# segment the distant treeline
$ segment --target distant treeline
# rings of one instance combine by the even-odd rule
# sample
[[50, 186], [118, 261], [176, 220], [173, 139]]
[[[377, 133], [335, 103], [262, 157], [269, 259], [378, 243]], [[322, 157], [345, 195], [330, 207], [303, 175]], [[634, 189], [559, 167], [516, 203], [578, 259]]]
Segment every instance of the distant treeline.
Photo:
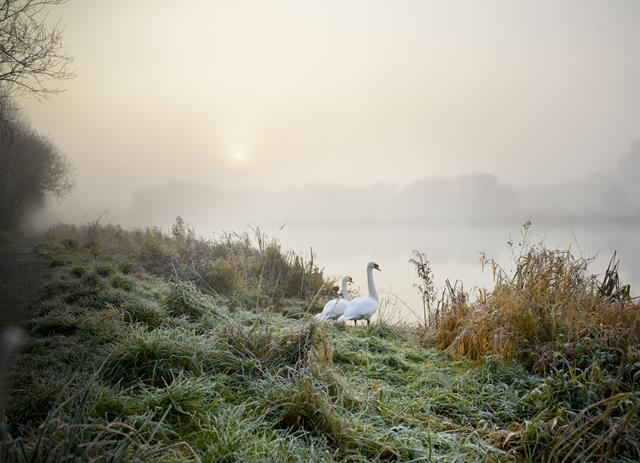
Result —
[[175, 183], [139, 191], [134, 196], [132, 206], [123, 218], [125, 222], [133, 224], [170, 224], [176, 215], [182, 214], [200, 228], [219, 223], [245, 223], [250, 220], [256, 223], [277, 225], [287, 222], [302, 225], [349, 225], [444, 224], [494, 224], [501, 221], [520, 220], [524, 217], [535, 217], [536, 223], [601, 223], [640, 224], [640, 184], [636, 177], [640, 169], [640, 143], [635, 143], [628, 154], [621, 156], [611, 170], [594, 174], [582, 180], [566, 183], [517, 188], [501, 182], [497, 177], [488, 174], [468, 175], [451, 178], [433, 177], [422, 179], [404, 187], [382, 184], [366, 188], [335, 185], [311, 185], [274, 191], [252, 190], [235, 191], [189, 183]]

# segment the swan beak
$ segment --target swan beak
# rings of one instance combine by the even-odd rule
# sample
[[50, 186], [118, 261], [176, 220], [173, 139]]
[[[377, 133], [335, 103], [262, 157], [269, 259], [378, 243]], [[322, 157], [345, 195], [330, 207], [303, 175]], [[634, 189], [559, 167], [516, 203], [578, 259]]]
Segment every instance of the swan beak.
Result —
[[376, 270], [381, 271], [380, 267], [378, 266], [374, 267]]

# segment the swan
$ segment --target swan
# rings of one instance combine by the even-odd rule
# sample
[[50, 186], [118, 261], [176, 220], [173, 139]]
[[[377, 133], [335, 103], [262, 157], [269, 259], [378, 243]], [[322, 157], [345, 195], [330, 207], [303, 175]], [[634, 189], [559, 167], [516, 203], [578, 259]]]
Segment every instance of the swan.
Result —
[[379, 265], [373, 261], [367, 264], [367, 278], [369, 293], [368, 297], [359, 297], [350, 301], [344, 310], [344, 313], [338, 318], [338, 322], [345, 322], [350, 320], [354, 320], [354, 325], [357, 325], [357, 320], [367, 320], [367, 325], [369, 325], [371, 316], [377, 311], [379, 305], [379, 301], [373, 278], [373, 269], [380, 271]]
[[351, 299], [348, 290], [348, 283], [353, 283], [351, 276], [345, 276], [342, 280], [342, 289], [340, 294], [342, 297], [332, 299], [326, 303], [321, 313], [317, 317], [319, 320], [336, 319], [343, 314], [345, 308]]

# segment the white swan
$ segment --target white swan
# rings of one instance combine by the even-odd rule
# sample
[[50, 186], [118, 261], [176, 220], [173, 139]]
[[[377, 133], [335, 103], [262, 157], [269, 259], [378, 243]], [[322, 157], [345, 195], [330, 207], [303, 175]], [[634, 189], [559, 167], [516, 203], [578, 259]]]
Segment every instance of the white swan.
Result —
[[377, 311], [379, 305], [379, 301], [373, 278], [373, 269], [380, 271], [379, 265], [371, 261], [367, 266], [367, 278], [369, 294], [367, 297], [359, 297], [349, 302], [345, 309], [343, 314], [338, 319], [339, 322], [353, 320], [356, 326], [358, 320], [367, 320], [367, 325], [369, 325], [371, 316]]
[[345, 276], [342, 280], [341, 298], [332, 299], [326, 303], [321, 313], [317, 317], [319, 320], [336, 319], [342, 315], [351, 298], [348, 291], [348, 283], [353, 283], [351, 276]]

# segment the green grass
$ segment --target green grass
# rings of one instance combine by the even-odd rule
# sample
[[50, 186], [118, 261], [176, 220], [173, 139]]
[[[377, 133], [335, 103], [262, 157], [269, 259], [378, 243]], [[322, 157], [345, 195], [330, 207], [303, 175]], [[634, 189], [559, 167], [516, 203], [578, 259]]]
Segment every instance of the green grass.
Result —
[[[635, 353], [584, 348], [584, 352], [559, 352], [548, 364], [556, 366], [545, 374], [533, 374], [524, 363], [492, 357], [471, 360], [425, 345], [423, 334], [417, 328], [378, 321], [369, 327], [354, 327], [318, 323], [303, 311], [262, 310], [225, 295], [140, 268], [135, 251], [116, 252], [96, 238], [92, 246], [83, 245], [82, 237], [56, 234], [40, 250], [52, 262], [38, 315], [30, 325], [30, 341], [19, 358], [9, 385], [6, 418], [1, 424], [0, 461], [151, 461], [254, 462], [409, 461], [419, 462], [512, 461], [554, 461], [595, 460], [604, 452], [612, 462], [638, 460], [638, 393], [617, 387], [640, 380], [640, 361]], [[573, 446], [578, 435], [596, 436], [576, 451]], [[625, 382], [612, 380], [612, 373], [623, 375]]]

